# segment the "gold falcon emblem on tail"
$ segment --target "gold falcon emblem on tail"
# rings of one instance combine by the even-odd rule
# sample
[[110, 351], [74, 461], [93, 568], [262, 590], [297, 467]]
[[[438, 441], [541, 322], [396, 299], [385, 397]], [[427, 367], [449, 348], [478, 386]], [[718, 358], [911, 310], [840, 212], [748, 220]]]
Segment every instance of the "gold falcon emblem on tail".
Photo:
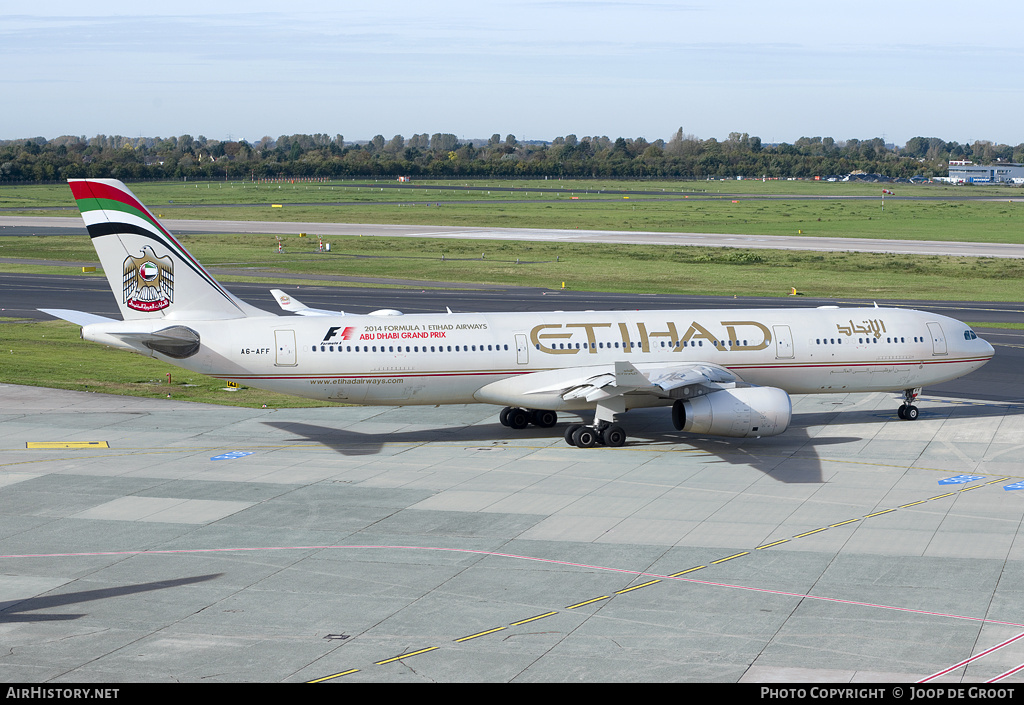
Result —
[[129, 256], [125, 259], [123, 267], [123, 300], [126, 306], [135, 310], [148, 312], [159, 311], [169, 306], [173, 301], [173, 263], [170, 256], [157, 257], [152, 247], [144, 246], [139, 257]]

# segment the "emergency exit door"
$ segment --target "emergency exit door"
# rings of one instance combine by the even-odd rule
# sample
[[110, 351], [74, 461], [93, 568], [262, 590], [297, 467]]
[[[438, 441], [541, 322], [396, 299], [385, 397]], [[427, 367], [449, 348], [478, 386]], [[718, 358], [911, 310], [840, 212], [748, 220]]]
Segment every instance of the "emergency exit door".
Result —
[[516, 334], [515, 338], [517, 354], [517, 363], [523, 365], [528, 364], [529, 350], [525, 334]]
[[786, 325], [774, 325], [773, 329], [776, 345], [776, 355], [777, 359], [792, 359], [794, 356], [794, 351], [790, 327]]

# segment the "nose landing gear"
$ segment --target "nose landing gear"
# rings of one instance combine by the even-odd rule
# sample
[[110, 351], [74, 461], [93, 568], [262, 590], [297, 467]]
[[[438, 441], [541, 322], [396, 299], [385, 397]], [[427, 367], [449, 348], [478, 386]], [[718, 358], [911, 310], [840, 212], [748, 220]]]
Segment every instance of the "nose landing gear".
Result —
[[912, 403], [921, 392], [921, 388], [905, 389], [903, 395], [904, 403], [897, 409], [897, 414], [900, 419], [913, 421], [917, 419], [919, 415], [919, 410]]

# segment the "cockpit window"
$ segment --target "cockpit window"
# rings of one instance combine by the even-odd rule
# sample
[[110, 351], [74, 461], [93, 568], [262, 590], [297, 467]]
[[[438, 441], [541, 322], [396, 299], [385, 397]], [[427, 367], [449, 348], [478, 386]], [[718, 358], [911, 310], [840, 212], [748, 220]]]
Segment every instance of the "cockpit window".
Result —
[[971, 330], [969, 329], [964, 332], [964, 336], [965, 340], [974, 340], [979, 337]]

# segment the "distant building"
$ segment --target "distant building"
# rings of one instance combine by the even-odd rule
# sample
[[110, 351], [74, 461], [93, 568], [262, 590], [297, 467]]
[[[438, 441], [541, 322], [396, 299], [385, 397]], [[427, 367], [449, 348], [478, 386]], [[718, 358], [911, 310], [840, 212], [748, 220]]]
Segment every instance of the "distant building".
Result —
[[1003, 162], [992, 165], [976, 165], [967, 160], [949, 161], [948, 181], [952, 183], [979, 184], [1014, 183], [1020, 183], [1019, 179], [1024, 179], [1024, 165], [1013, 163]]

